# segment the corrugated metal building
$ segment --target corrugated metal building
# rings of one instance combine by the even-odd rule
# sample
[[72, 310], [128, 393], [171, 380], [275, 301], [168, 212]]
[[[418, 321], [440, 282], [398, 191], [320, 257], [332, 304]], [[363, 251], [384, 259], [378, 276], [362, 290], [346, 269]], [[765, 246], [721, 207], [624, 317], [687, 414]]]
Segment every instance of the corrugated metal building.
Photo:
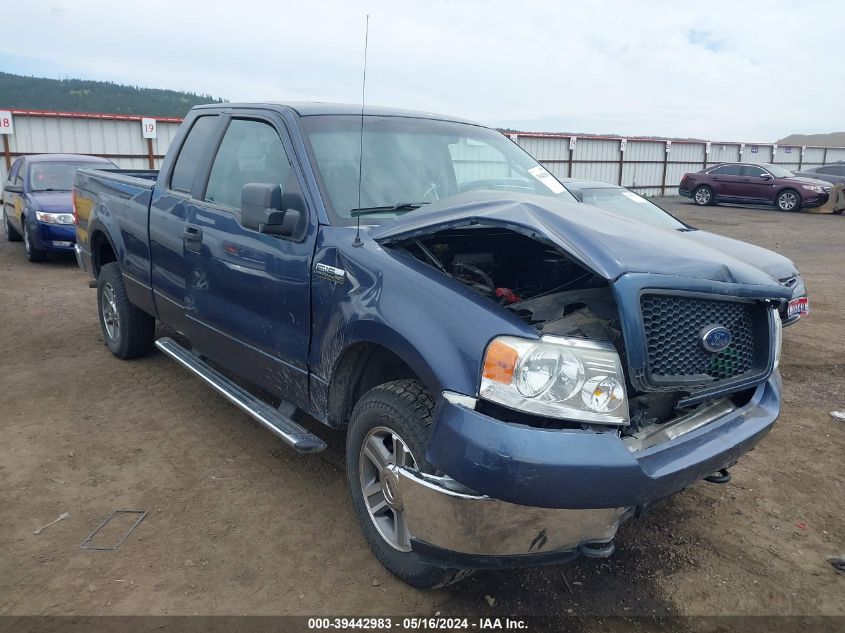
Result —
[[143, 138], [141, 116], [12, 110], [13, 134], [1, 136], [3, 157], [0, 161], [0, 171], [4, 182], [11, 163], [20, 155], [43, 153], [75, 153], [99, 155], [110, 159], [122, 168], [146, 169], [158, 167], [181, 121], [179, 118], [157, 118], [156, 123], [156, 139]]
[[[683, 174], [720, 162], [774, 162], [792, 170], [817, 166], [845, 159], [845, 148], [791, 147], [760, 143], [712, 142], [675, 139], [630, 138], [513, 131], [507, 130], [507, 134], [557, 176], [601, 181], [626, 186], [646, 195], [674, 194]], [[0, 174], [4, 181], [10, 165], [18, 156], [36, 153], [82, 153], [107, 157], [123, 168], [158, 168], [181, 122], [179, 118], [157, 118], [155, 139], [143, 138], [141, 116], [12, 110], [13, 135], [1, 135], [3, 156], [0, 160]], [[488, 178], [506, 176], [508, 167], [485, 146], [466, 143], [452, 149], [465, 178]]]

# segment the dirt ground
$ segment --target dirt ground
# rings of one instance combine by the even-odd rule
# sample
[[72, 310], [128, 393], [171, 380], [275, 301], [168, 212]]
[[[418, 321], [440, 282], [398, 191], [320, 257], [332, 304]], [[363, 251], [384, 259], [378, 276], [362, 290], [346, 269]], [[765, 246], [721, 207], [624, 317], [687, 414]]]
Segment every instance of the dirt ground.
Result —
[[[294, 453], [160, 353], [132, 362], [117, 361], [103, 345], [95, 310], [95, 294], [71, 258], [53, 258], [39, 266], [25, 262], [22, 244], [0, 244], [0, 614], [308, 614], [407, 615], [604, 614], [635, 615], [814, 614], [845, 615], [845, 575], [837, 575], [825, 558], [845, 552], [845, 424], [829, 414], [845, 408], [845, 341], [843, 337], [845, 217], [805, 215], [723, 206], [700, 209], [674, 198], [661, 201], [685, 220], [704, 229], [780, 251], [797, 262], [810, 288], [812, 315], [784, 332], [784, 410], [772, 433], [733, 469], [733, 481], [724, 487], [702, 482], [621, 529], [614, 557], [530, 570], [479, 572], [458, 586], [434, 592], [417, 591], [392, 578], [369, 553], [351, 511], [343, 470], [342, 435], [326, 433], [331, 449], [308, 457]], [[120, 548], [111, 552], [80, 549], [80, 543], [110, 511], [119, 509], [144, 509], [150, 514]], [[71, 515], [35, 536], [33, 531], [65, 512]]]

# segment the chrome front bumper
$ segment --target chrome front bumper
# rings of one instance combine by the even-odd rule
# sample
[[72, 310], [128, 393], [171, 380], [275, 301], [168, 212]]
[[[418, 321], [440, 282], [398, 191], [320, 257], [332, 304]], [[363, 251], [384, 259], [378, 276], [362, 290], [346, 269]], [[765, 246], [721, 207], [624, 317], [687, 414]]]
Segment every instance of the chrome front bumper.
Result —
[[409, 531], [413, 539], [438, 548], [463, 554], [482, 556], [516, 556], [549, 554], [571, 551], [590, 543], [607, 543], [614, 537], [620, 525], [633, 514], [633, 508], [573, 509], [553, 509], [523, 506], [472, 493], [448, 477], [437, 477], [394, 466], [390, 467], [398, 479], [401, 498]]

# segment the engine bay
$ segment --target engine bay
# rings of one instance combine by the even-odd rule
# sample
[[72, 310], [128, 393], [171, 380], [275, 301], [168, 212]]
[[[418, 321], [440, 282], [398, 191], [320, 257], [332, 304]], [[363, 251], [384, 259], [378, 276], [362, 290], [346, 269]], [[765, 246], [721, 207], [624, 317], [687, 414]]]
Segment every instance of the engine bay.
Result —
[[[515, 314], [542, 335], [573, 337], [613, 343], [624, 366], [628, 365], [617, 305], [610, 288], [605, 279], [588, 270], [551, 244], [507, 229], [469, 228], [442, 231], [429, 236], [407, 240], [393, 247], [418, 259]], [[675, 407], [686, 391], [638, 392], [626, 378], [631, 423], [629, 428], [622, 431], [623, 435], [654, 425], [662, 425], [690, 412]], [[561, 426], [559, 421], [521, 420], [529, 417], [512, 413], [506, 417], [512, 421], [544, 426]]]

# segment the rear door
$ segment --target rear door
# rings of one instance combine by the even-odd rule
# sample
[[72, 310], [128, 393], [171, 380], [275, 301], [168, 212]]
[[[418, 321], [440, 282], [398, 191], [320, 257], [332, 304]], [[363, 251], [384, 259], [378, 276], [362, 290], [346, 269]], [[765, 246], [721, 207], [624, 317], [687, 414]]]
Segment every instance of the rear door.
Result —
[[[281, 117], [265, 111], [240, 111], [226, 119], [225, 131], [215, 152], [202, 193], [202, 201], [188, 206], [187, 229], [192, 235], [186, 246], [188, 273], [186, 308], [191, 342], [200, 352], [274, 394], [301, 406], [308, 405], [307, 359], [310, 334], [310, 267], [315, 244], [316, 224], [311, 222], [302, 193], [304, 180], [297, 167], [289, 137]], [[268, 183], [281, 185], [283, 195], [283, 209], [298, 208], [302, 219], [296, 235], [291, 239], [264, 234], [243, 227], [240, 222], [241, 191], [247, 183]]]
[[711, 185], [716, 196], [722, 199], [741, 199], [742, 195], [742, 188], [740, 184], [742, 168], [742, 165], [734, 164], [729, 164], [718, 167], [710, 171], [711, 181]]
[[151, 262], [151, 277], [157, 309], [161, 320], [184, 333], [187, 329], [185, 303], [187, 296], [188, 267], [185, 258], [185, 251], [188, 210], [195, 202], [196, 184], [202, 180], [208, 164], [209, 158], [220, 132], [221, 116], [217, 113], [196, 117], [192, 122], [186, 121], [185, 125], [190, 126], [187, 136], [179, 148], [177, 157], [169, 173], [161, 180], [162, 186], [155, 187], [150, 207], [149, 227]]

